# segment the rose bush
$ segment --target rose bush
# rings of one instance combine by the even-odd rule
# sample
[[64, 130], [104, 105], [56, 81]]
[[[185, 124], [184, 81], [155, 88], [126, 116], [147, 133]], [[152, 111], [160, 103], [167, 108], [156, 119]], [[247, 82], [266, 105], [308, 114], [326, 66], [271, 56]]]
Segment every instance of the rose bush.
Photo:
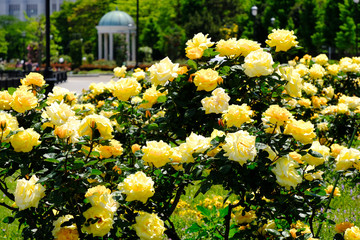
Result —
[[[269, 36], [269, 48], [261, 48], [259, 43], [243, 39], [221, 40], [214, 44], [207, 35], [198, 34], [187, 43], [188, 68], [181, 67], [167, 57], [149, 68], [147, 72], [137, 69], [132, 73], [123, 68], [114, 69], [114, 76], [109, 82], [93, 84], [79, 96], [57, 86], [45, 97], [45, 86], [38, 75], [30, 74], [21, 81], [23, 86], [0, 93], [0, 128], [1, 132], [0, 167], [0, 189], [14, 204], [0, 203], [14, 212], [5, 220], [10, 223], [18, 218], [24, 239], [160, 239], [165, 235], [172, 239], [181, 239], [171, 218], [187, 186], [194, 184], [201, 185], [195, 195], [204, 194], [214, 185], [221, 185], [236, 201], [230, 202], [225, 199], [212, 209], [197, 206], [202, 215], [201, 220], [188, 228], [186, 232], [213, 239], [315, 239], [321, 236], [321, 222], [333, 223], [321, 209], [327, 207], [333, 196], [338, 194], [336, 186], [339, 178], [345, 176], [355, 182], [359, 180], [360, 156], [356, 139], [360, 117], [359, 82], [359, 61], [355, 58], [342, 59], [339, 64], [329, 65], [325, 56], [313, 58], [309, 55], [293, 59], [287, 58], [286, 51], [296, 51], [297, 43], [292, 31], [275, 30]], [[345, 239], [353, 239], [359, 234], [356, 226], [344, 231]], [[18, 180], [14, 193], [6, 184], [9, 176]], [[221, 62], [212, 59], [219, 54], [225, 58]], [[335, 176], [336, 182], [329, 182]]]

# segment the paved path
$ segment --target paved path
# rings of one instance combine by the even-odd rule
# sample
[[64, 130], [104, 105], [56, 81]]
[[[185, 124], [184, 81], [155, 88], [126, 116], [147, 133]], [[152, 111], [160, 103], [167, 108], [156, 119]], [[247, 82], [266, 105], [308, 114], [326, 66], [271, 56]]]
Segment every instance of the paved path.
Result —
[[68, 78], [66, 82], [54, 85], [57, 86], [62, 87], [75, 92], [80, 95], [83, 89], [88, 89], [90, 84], [92, 83], [107, 82], [111, 80], [113, 75], [91, 75], [87, 76], [68, 76]]

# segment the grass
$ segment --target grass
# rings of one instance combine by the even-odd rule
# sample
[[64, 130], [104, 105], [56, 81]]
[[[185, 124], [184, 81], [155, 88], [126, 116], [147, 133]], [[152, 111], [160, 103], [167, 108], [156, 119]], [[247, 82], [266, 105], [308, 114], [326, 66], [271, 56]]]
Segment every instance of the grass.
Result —
[[[187, 188], [186, 191], [186, 195], [182, 196], [177, 209], [171, 218], [176, 228], [179, 235], [182, 239], [190, 239], [194, 235], [186, 233], [186, 229], [199, 220], [199, 213], [196, 208], [197, 205], [207, 206], [205, 204], [210, 202], [210, 206], [216, 202], [222, 202], [228, 193], [220, 186], [213, 186], [206, 195], [200, 194], [195, 198], [193, 198], [199, 186], [195, 185]], [[328, 212], [329, 218], [335, 221], [337, 224], [346, 221], [352, 222], [356, 226], [360, 226], [360, 183], [354, 187], [350, 187], [346, 182], [343, 181], [339, 183], [339, 188], [341, 192], [341, 196], [333, 198], [331, 205], [331, 208]], [[11, 224], [3, 223], [3, 219], [12, 214], [11, 211], [0, 205], [0, 239], [4, 239], [21, 240], [21, 231], [19, 231], [17, 221]], [[333, 239], [334, 235], [336, 234], [334, 225], [324, 223], [321, 233], [321, 239]], [[2, 194], [0, 200], [10, 205], [13, 203]], [[15, 182], [11, 179], [6, 179], [11, 189], [15, 189]], [[230, 197], [229, 201], [233, 201], [236, 199]]]

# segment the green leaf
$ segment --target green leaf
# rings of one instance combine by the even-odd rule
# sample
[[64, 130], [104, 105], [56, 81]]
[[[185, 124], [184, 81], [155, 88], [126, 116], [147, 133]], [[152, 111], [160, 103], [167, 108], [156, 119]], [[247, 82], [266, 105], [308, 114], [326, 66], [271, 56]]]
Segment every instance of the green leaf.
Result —
[[201, 226], [200, 226], [196, 223], [192, 224], [188, 229], [187, 227], [186, 233], [192, 233], [197, 232], [202, 229]]
[[194, 61], [190, 59], [187, 61], [187, 63], [189, 66], [189, 67], [194, 69], [197, 70], [197, 63]]
[[157, 130], [158, 128], [158, 124], [154, 123], [152, 123], [148, 125], [148, 130]]
[[95, 164], [99, 161], [97, 160], [93, 160], [89, 162], [84, 165], [85, 166], [90, 166]]
[[11, 87], [7, 89], [7, 90], [10, 95], [14, 95], [13, 94], [16, 90], [16, 88]]
[[15, 218], [10, 216], [8, 216], [3, 219], [3, 223], [7, 223], [10, 224], [14, 222]]
[[203, 215], [210, 218], [211, 216], [211, 211], [207, 208], [200, 205], [197, 205], [196, 207], [202, 214]]
[[157, 98], [157, 102], [159, 103], [163, 103], [166, 102], [167, 98], [166, 96], [160, 96]]
[[307, 152], [312, 156], [317, 158], [321, 158], [324, 156], [318, 152], [314, 151], [311, 149]]
[[221, 218], [225, 217], [228, 213], [229, 211], [229, 207], [227, 206], [226, 208], [220, 209], [219, 210], [220, 215], [218, 216]]
[[59, 163], [60, 161], [56, 159], [50, 158], [48, 158], [44, 160], [46, 162]]
[[91, 175], [101, 175], [102, 173], [100, 170], [96, 169], [92, 169], [91, 171]]

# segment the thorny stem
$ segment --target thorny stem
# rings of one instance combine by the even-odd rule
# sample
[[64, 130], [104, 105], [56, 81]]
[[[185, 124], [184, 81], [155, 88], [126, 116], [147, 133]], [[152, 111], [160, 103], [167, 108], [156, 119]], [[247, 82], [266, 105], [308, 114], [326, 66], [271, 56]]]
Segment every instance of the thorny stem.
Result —
[[[342, 175], [342, 172], [338, 172], [337, 176], [334, 183], [333, 188], [329, 197], [329, 199], [327, 203], [326, 207], [324, 211], [325, 214], [328, 210], [335, 191], [336, 187], [341, 175]], [[355, 134], [357, 131], [357, 127], [355, 127], [350, 140], [349, 145], [348, 143], [348, 148], [350, 148], [352, 144]], [[319, 226], [319, 227], [315, 236], [315, 238], [318, 238], [323, 224], [323, 221], [322, 221]]]

